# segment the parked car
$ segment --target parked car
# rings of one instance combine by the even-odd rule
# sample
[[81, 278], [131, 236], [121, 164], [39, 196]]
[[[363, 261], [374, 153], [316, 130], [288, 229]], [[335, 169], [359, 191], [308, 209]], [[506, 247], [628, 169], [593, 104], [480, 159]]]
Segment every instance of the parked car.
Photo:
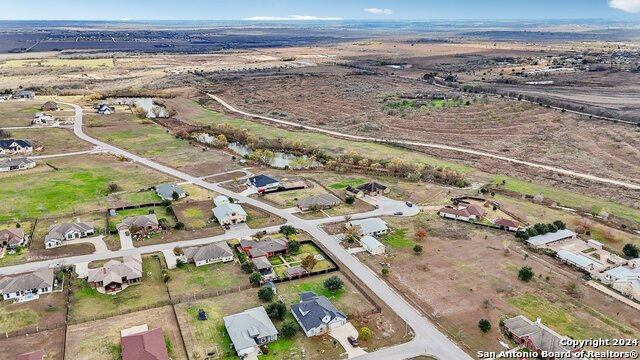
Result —
[[354, 347], [358, 347], [359, 345], [357, 340], [352, 336], [348, 336], [348, 338], [347, 338], [350, 344]]
[[413, 207], [413, 203], [409, 201], [407, 201], [406, 204], [408, 207]]
[[392, 215], [399, 216], [404, 215], [402, 214], [404, 213], [399, 211], [397, 212], [396, 212]]

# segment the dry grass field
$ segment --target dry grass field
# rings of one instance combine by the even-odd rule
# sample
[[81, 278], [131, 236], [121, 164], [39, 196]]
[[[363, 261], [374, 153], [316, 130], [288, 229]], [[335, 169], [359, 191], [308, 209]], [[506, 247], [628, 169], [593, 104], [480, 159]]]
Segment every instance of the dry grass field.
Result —
[[30, 334], [27, 336], [22, 336], [0, 339], [0, 352], [5, 359], [15, 359], [19, 355], [29, 351], [44, 350], [47, 360], [64, 360], [64, 348], [65, 342], [64, 340], [65, 332], [63, 328], [58, 329]]

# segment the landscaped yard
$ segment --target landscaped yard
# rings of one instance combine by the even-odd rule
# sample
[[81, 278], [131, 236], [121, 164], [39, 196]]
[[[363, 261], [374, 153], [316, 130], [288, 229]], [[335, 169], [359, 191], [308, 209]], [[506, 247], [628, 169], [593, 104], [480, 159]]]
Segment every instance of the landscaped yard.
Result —
[[72, 323], [82, 321], [93, 320], [93, 317], [100, 318], [106, 316], [111, 316], [116, 315], [122, 311], [126, 311], [132, 309], [144, 309], [145, 306], [150, 306], [160, 302], [165, 302], [169, 300], [168, 295], [163, 280], [160, 261], [152, 256], [144, 256], [142, 265], [143, 275], [143, 280], [141, 284], [132, 285], [115, 295], [105, 294], [101, 294], [95, 289], [90, 288], [85, 280], [81, 279], [77, 279], [73, 280], [71, 291], [72, 291], [71, 300], [69, 308], [69, 319]]
[[411, 247], [416, 243], [408, 237], [408, 229], [400, 228], [395, 228], [388, 234], [381, 236], [380, 239], [382, 243], [393, 248], [404, 248]]
[[30, 241], [29, 249], [30, 251], [37, 250], [44, 250], [44, 238], [49, 231], [50, 227], [56, 224], [75, 222], [79, 219], [82, 222], [92, 224], [94, 228], [94, 236], [103, 235], [105, 234], [106, 226], [106, 219], [107, 217], [106, 212], [93, 212], [85, 214], [72, 216], [73, 215], [51, 219], [39, 219], [36, 227]]
[[219, 289], [228, 289], [249, 284], [248, 275], [243, 272], [237, 264], [232, 262], [228, 263], [219, 263], [197, 267], [192, 264], [183, 264], [174, 269], [169, 271], [170, 279], [168, 286], [172, 297], [179, 297], [199, 294]]

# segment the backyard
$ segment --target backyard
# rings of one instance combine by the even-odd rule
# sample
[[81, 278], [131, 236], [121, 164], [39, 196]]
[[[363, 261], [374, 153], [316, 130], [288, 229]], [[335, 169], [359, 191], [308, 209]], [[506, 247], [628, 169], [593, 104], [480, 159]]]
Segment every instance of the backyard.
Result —
[[31, 329], [37, 326], [43, 328], [63, 324], [65, 321], [66, 308], [67, 304], [64, 292], [54, 292], [54, 293], [42, 295], [39, 299], [15, 304], [10, 301], [2, 301], [0, 304], [0, 333], [10, 332], [27, 328]]
[[196, 267], [194, 264], [181, 264], [175, 269], [169, 270], [170, 280], [167, 284], [170, 293], [173, 298], [200, 294], [212, 291], [232, 288], [247, 285], [249, 284], [248, 275], [242, 271], [238, 265], [233, 263], [219, 263]]

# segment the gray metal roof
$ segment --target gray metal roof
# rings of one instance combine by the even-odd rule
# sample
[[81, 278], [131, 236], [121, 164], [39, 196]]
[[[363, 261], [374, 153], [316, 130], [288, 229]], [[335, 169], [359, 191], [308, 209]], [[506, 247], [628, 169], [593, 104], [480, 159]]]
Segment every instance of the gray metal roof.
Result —
[[375, 238], [371, 236], [365, 236], [361, 238], [362, 245], [369, 249], [374, 249], [380, 246], [384, 246], [382, 243]]
[[339, 205], [342, 202], [339, 198], [332, 194], [321, 194], [313, 196], [307, 197], [302, 199], [297, 202], [297, 206], [301, 208], [305, 209], [309, 208], [313, 206], [327, 207]]
[[360, 227], [362, 234], [376, 233], [381, 231], [385, 231], [389, 229], [385, 221], [381, 219], [377, 218], [371, 218], [367, 219], [359, 220], [354, 220], [350, 221], [350, 225]]
[[271, 336], [275, 336], [279, 333], [269, 318], [264, 307], [260, 307], [252, 308], [240, 313], [228, 316], [223, 318], [226, 329], [236, 350], [246, 349], [257, 345], [255, 338], [261, 338]]
[[559, 250], [557, 253], [558, 258], [559, 258], [572, 263], [584, 269], [588, 268], [590, 266], [599, 267], [604, 265], [601, 262], [593, 258], [591, 258], [581, 254], [575, 254], [567, 250]]
[[563, 229], [555, 232], [549, 232], [545, 234], [532, 237], [525, 241], [530, 244], [536, 246], [544, 245], [550, 243], [575, 236], [576, 234], [572, 231], [567, 229]]

